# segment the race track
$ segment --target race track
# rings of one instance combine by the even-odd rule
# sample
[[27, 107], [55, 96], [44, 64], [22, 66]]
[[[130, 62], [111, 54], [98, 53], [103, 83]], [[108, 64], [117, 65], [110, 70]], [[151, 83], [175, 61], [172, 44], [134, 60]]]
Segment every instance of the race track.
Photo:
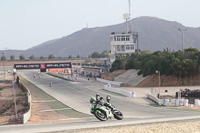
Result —
[[[76, 83], [64, 80], [50, 76], [44, 73], [40, 73], [40, 74], [42, 78], [41, 79], [37, 78], [33, 78], [33, 75], [38, 73], [35, 71], [20, 71], [20, 74], [34, 84], [40, 88], [47, 93], [63, 103], [74, 109], [78, 111], [86, 114], [90, 114], [90, 108], [89, 99], [97, 93], [105, 97], [108, 93], [108, 92], [100, 90], [95, 89], [87, 88], [83, 86], [79, 83]], [[122, 112], [123, 112], [125, 118], [163, 118], [189, 116], [193, 116], [200, 115], [200, 112], [194, 112], [184, 111], [169, 109], [160, 108], [144, 105], [134, 103], [126, 100], [123, 96], [117, 95], [112, 95], [111, 103]], [[48, 84], [52, 81], [52, 87]], [[87, 84], [91, 83], [86, 81], [80, 81], [83, 82], [87, 82]]]

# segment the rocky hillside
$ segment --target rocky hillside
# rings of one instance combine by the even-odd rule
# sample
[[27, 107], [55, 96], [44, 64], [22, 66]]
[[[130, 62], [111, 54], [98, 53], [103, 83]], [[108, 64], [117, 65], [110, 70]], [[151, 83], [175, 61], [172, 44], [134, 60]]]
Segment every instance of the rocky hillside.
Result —
[[[48, 56], [49, 54], [53, 54], [56, 56], [68, 57], [70, 55], [75, 56], [79, 54], [83, 57], [85, 57], [89, 55], [95, 51], [100, 52], [104, 50], [110, 50], [110, 32], [124, 32], [126, 29], [126, 23], [122, 23], [120, 24], [102, 27], [89, 28], [85, 28], [70, 35], [60, 38], [52, 40], [23, 51], [12, 52], [12, 51], [7, 52], [8, 58], [12, 54], [17, 55], [15, 56], [23, 55], [27, 57], [31, 55], [35, 55], [35, 57], [44, 56]], [[153, 17], [140, 17], [132, 20], [132, 25], [133, 31], [138, 32], [139, 36], [139, 48], [142, 50], [152, 50], [150, 51], [162, 50], [167, 47], [173, 50], [177, 50], [182, 48], [181, 33], [178, 29], [188, 29], [185, 33], [185, 47], [192, 47], [200, 49], [200, 28], [185, 27], [181, 24], [177, 22], [168, 21], [161, 19]]]

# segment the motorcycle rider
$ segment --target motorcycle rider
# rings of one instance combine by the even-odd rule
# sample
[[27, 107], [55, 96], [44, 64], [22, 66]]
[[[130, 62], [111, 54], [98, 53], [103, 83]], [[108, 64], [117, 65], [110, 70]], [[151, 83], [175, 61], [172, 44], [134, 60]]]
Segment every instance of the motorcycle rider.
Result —
[[114, 108], [109, 102], [105, 102], [103, 97], [100, 97], [100, 104], [104, 106], [109, 107], [111, 110], [112, 112]]
[[91, 97], [90, 100], [90, 106], [91, 110], [90, 110], [92, 114], [94, 112], [94, 108], [95, 108], [97, 103], [96, 102], [95, 98], [93, 97]]
[[104, 121], [109, 118], [112, 118], [114, 115], [114, 118], [118, 120], [122, 120], [123, 118], [123, 114], [119, 111], [113, 106], [109, 102], [111, 98], [110, 95], [107, 95], [106, 100], [104, 103], [104, 98], [97, 93], [96, 96], [96, 100], [95, 97], [91, 97], [90, 100], [90, 108], [91, 106], [90, 112], [94, 115], [95, 115], [96, 118], [102, 121]]
[[92, 104], [96, 102], [94, 97], [91, 97], [90, 102]]
[[108, 102], [105, 102], [103, 96], [100, 97], [99, 93], [96, 94], [96, 99], [95, 101], [93, 96], [90, 100], [90, 104], [92, 100], [92, 103], [96, 105], [97, 104], [98, 104], [108, 107], [113, 111], [114, 107], [109, 103], [110, 99], [110, 97], [108, 94], [107, 99]]

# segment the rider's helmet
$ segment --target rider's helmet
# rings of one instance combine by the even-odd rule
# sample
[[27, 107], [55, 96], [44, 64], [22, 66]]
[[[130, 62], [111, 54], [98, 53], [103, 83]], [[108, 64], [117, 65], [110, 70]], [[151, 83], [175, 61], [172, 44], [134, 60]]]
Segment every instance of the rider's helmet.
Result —
[[91, 104], [95, 102], [95, 98], [93, 97], [91, 97], [90, 102]]
[[106, 100], [109, 104], [111, 97], [110, 95], [107, 95]]
[[104, 103], [104, 98], [102, 97], [100, 97], [100, 104], [103, 105]]
[[99, 101], [100, 100], [100, 96], [98, 92], [96, 95], [96, 100]]

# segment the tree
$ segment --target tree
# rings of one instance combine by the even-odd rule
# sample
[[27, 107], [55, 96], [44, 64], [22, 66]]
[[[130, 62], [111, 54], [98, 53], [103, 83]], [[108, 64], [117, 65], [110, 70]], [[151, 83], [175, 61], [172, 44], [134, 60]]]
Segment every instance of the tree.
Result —
[[19, 58], [20, 60], [24, 60], [26, 58], [22, 55], [20, 55]]
[[40, 60], [44, 60], [44, 57], [42, 56], [41, 55]]
[[48, 57], [48, 59], [54, 59], [55, 58], [53, 54], [50, 54]]
[[76, 58], [80, 58], [80, 55], [77, 55]]
[[71, 59], [72, 59], [72, 55], [69, 55], [68, 58]]
[[91, 58], [99, 58], [100, 57], [100, 53], [98, 52], [94, 52], [91, 54]]
[[28, 58], [30, 58], [30, 60], [34, 60], [35, 59], [34, 55], [32, 55]]
[[200, 70], [200, 52], [199, 50], [195, 48], [191, 48], [185, 49], [185, 55], [183, 59], [182, 52], [181, 50], [174, 52], [167, 48], [162, 51], [156, 51], [152, 53], [148, 52], [149, 51], [144, 51], [140, 53], [135, 53], [128, 56], [124, 56], [123, 54], [119, 54], [117, 55], [117, 59], [113, 62], [112, 67], [110, 70], [111, 72], [115, 70], [123, 69], [125, 68], [126, 70], [131, 69], [139, 69], [138, 75], [143, 74], [143, 76], [147, 76], [153, 74], [158, 70], [159, 70], [161, 75], [163, 74], [168, 75], [172, 74], [176, 75], [180, 79], [185, 76], [192, 76], [198, 74]]
[[1, 60], [6, 60], [6, 57], [3, 55], [1, 58]]
[[15, 60], [15, 56], [13, 55], [11, 55], [10, 58], [10, 60]]
[[118, 58], [113, 62], [112, 67], [110, 70], [112, 72], [116, 70], [117, 70], [125, 69], [125, 60], [120, 58]]
[[109, 51], [105, 50], [101, 53], [100, 57], [103, 58], [109, 57]]

